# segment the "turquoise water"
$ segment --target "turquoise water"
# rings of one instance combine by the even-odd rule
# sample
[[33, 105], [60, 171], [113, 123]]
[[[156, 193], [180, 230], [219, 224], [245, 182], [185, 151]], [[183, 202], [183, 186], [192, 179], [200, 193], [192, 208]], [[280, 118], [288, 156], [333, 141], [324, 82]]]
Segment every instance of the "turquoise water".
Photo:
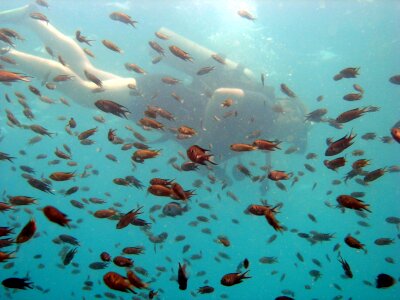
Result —
[[[328, 118], [335, 118], [342, 112], [359, 107], [376, 106], [381, 108], [343, 125], [343, 129], [335, 129], [326, 122], [307, 122], [307, 149], [290, 154], [284, 152], [294, 144], [282, 137], [281, 150], [274, 151], [267, 162], [274, 169], [295, 173], [289, 181], [282, 181], [287, 191], [279, 189], [269, 178], [259, 182], [232, 171], [238, 163], [245, 165], [253, 175], [265, 175], [265, 153], [258, 151], [236, 153], [229, 161], [221, 157], [231, 152], [227, 143], [225, 152], [212, 152], [219, 167], [227, 172], [208, 171], [203, 165], [195, 172], [177, 171], [168, 161], [175, 156], [178, 166], [186, 160], [186, 149], [199, 141], [195, 138], [181, 142], [167, 128], [164, 133], [144, 130], [136, 124], [144, 110], [131, 103], [143, 101], [150, 104], [161, 81], [151, 82], [152, 88], [143, 91], [143, 97], [132, 96], [129, 100], [134, 112], [129, 120], [79, 105], [85, 99], [71, 98], [62, 91], [45, 89], [42, 80], [23, 70], [23, 66], [14, 66], [2, 61], [3, 69], [32, 75], [31, 82], [16, 82], [9, 86], [2, 85], [0, 110], [1, 134], [0, 151], [16, 158], [12, 161], [0, 161], [2, 202], [8, 202], [9, 197], [22, 195], [36, 198], [38, 203], [1, 212], [0, 226], [15, 228], [9, 238], [15, 238], [31, 217], [37, 221], [36, 237], [18, 247], [14, 244], [0, 250], [7, 252], [16, 251], [14, 259], [0, 263], [0, 281], [10, 277], [29, 277], [34, 284], [34, 289], [16, 290], [0, 288], [0, 299], [93, 299], [100, 298], [147, 299], [148, 290], [135, 290], [139, 296], [112, 290], [103, 283], [103, 275], [111, 271], [125, 276], [126, 270], [111, 263], [104, 270], [93, 270], [89, 265], [100, 260], [100, 253], [106, 251], [113, 257], [121, 254], [125, 246], [143, 246], [144, 254], [131, 256], [135, 267], [145, 268], [147, 276], [137, 273], [161, 299], [271, 299], [286, 294], [296, 299], [399, 299], [399, 228], [385, 220], [389, 217], [400, 217], [398, 172], [390, 172], [365, 186], [353, 179], [343, 180], [355, 160], [362, 158], [371, 160], [365, 171], [400, 165], [398, 142], [383, 143], [379, 138], [390, 135], [390, 128], [400, 120], [399, 86], [389, 82], [389, 77], [400, 74], [399, 1], [73, 1], [49, 1], [50, 8], [37, 7], [61, 33], [73, 38], [76, 30], [94, 41], [90, 49], [97, 57], [90, 61], [98, 68], [125, 77], [144, 78], [159, 74], [167, 74], [181, 79], [193, 95], [185, 103], [204, 100], [205, 89], [191, 90], [191, 81], [199, 78], [164, 63], [151, 64], [156, 53], [147, 44], [152, 39], [163, 45], [169, 58], [168, 42], [156, 38], [153, 32], [165, 27], [252, 70], [257, 93], [266, 93], [259, 79], [262, 72], [266, 75], [266, 86], [273, 88], [276, 100], [288, 97], [280, 91], [280, 83], [286, 83], [310, 111], [326, 107]], [[188, 211], [177, 217], [161, 216], [163, 210], [149, 211], [155, 205], [163, 206], [173, 200], [148, 194], [149, 180], [155, 177], [173, 179], [187, 189], [194, 189], [196, 194], [187, 201]], [[148, 230], [155, 236], [165, 232], [169, 235], [162, 244], [154, 244], [140, 227], [130, 225], [123, 229], [116, 230], [116, 220], [100, 219], [93, 217], [95, 210], [112, 208], [125, 213], [143, 205], [141, 218], [152, 224]], [[151, 149], [162, 149], [160, 156], [132, 165], [131, 156], [136, 149], [124, 150], [106, 139], [110, 127], [126, 142], [137, 142], [127, 125], [145, 136]], [[357, 134], [352, 146], [333, 158], [345, 155], [347, 164], [335, 172], [324, 167], [327, 138], [339, 139], [351, 131]], [[16, 30], [26, 41], [14, 41], [17, 50], [50, 59], [34, 32], [19, 22], [7, 23], [0, 20], [0, 26]], [[52, 172], [76, 172], [75, 179], [63, 182], [53, 182], [54, 195], [37, 190], [27, 183], [19, 166], [29, 166], [35, 170], [34, 178], [48, 178]], [[264, 218], [243, 213], [250, 204], [259, 204], [266, 198], [271, 205], [283, 204], [276, 217], [285, 228], [283, 232], [274, 231]], [[336, 196], [364, 191], [363, 199], [372, 211], [363, 218], [347, 208], [344, 213], [337, 207]], [[56, 134], [30, 146], [27, 142], [37, 134], [30, 130], [7, 125], [6, 109], [10, 110], [23, 125], [39, 124]], [[250, 261], [248, 279], [230, 288], [220, 284], [222, 275], [234, 272], [245, 257]], [[53, 241], [61, 234], [73, 235], [80, 243], [71, 264], [63, 266], [62, 249], [69, 244], [57, 244]], [[64, 128], [72, 116], [77, 122], [76, 133], [98, 126], [93, 145], [81, 145], [76, 137], [68, 134]], [[71, 218], [71, 228], [62, 227], [49, 221], [40, 209], [48, 205], [54, 206]], [[312, 244], [297, 234], [314, 231], [333, 234], [332, 240]], [[135, 28], [112, 20], [107, 16], [114, 11], [123, 11], [138, 21]], [[75, 166], [69, 166], [66, 159], [54, 165], [56, 147], [65, 152], [63, 144], [70, 146]], [[381, 272], [395, 277], [395, 285], [386, 289], [376, 289], [374, 280]], [[144, 189], [113, 184], [113, 179], [133, 175], [143, 183]], [[177, 283], [178, 263], [187, 263], [188, 289], [180, 291]], [[157, 94], [157, 104], [173, 112], [180, 103], [171, 99], [169, 89], [167, 94]], [[346, 67], [360, 67], [359, 77], [334, 81], [333, 76]], [[35, 116], [33, 121], [25, 117], [15, 92], [23, 93]], [[352, 84], [359, 84], [366, 91], [360, 101], [344, 101], [343, 95], [354, 92]], [[365, 244], [366, 252], [348, 247], [343, 241], [349, 233]], [[28, 90], [28, 84], [39, 88], [43, 94], [55, 100], [56, 104], [45, 104]], [[353, 278], [346, 278], [334, 247], [338, 244], [341, 254], [351, 267]], [[129, 72], [123, 67], [126, 62], [135, 63], [147, 71], [147, 76]], [[125, 53], [117, 54], [101, 45], [104, 38], [115, 42]], [[201, 134], [200, 119], [207, 118], [200, 109], [191, 118], [193, 127]], [[225, 78], [214, 76], [217, 87], [237, 87]], [[0, 11], [23, 6], [29, 2], [0, 3]], [[177, 114], [174, 123], [157, 118], [168, 127], [178, 127], [185, 116]], [[274, 140], [284, 133], [277, 128], [259, 138]], [[254, 22], [240, 17], [238, 9], [246, 9], [257, 18]], [[197, 293], [198, 288], [206, 285], [214, 287], [214, 293], [202, 295]], [[373, 242], [379, 238], [390, 238], [395, 242], [381, 247]], [[227, 248], [217, 241], [219, 234], [228, 237], [231, 245]], [[246, 120], [231, 128], [232, 135], [250, 123]], [[229, 138], [217, 134], [208, 138], [215, 144]], [[62, 191], [78, 185], [79, 191], [66, 197]], [[103, 198], [104, 204], [85, 203], [85, 198]], [[259, 261], [264, 257], [276, 257], [276, 263], [266, 264]], [[360, 138], [369, 131], [377, 134], [373, 141]], [[72, 206], [69, 200], [76, 200], [84, 204], [83, 210]], [[310, 274], [311, 269], [323, 274], [316, 281]], [[107, 121], [100, 124], [92, 118], [101, 114]], [[59, 97], [67, 98], [71, 106], [60, 104]], [[364, 150], [363, 156], [354, 156], [353, 150]], [[107, 154], [116, 155], [117, 162], [106, 159]], [[306, 159], [308, 153], [317, 153], [316, 159]], [[85, 281], [92, 281], [93, 287], [84, 289]], [[308, 171], [303, 164], [314, 166], [315, 172]], [[216, 173], [216, 182], [212, 183], [208, 175]], [[207, 217], [208, 222], [197, 221], [199, 216]], [[194, 188], [193, 183], [200, 180], [203, 185]], [[237, 195], [238, 201], [233, 200], [227, 192]], [[38, 154], [47, 154], [45, 159], [37, 159]], [[82, 177], [86, 165], [89, 176]], [[277, 111], [264, 117], [276, 117]], [[315, 216], [316, 223], [309, 218], [308, 214]], [[315, 99], [321, 95], [325, 98], [319, 102]], [[295, 175], [300, 180], [292, 185]], [[182, 234], [185, 240], [175, 241]], [[238, 142], [252, 143], [244, 138]], [[191, 248], [183, 253], [186, 244]], [[267, 242], [275, 234], [276, 240]], [[12, 101], [6, 102], [5, 93]], [[305, 261], [297, 258], [299, 252]]]

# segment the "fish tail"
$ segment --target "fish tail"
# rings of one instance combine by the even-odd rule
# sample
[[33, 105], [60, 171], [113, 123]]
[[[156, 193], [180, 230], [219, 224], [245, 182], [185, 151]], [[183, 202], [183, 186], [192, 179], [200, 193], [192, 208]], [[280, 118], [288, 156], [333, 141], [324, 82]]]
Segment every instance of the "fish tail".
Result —
[[134, 288], [128, 288], [128, 290], [134, 294], [138, 294], [132, 289]]
[[245, 273], [240, 274], [240, 278], [243, 279], [252, 278], [250, 276], [246, 276], [246, 274], [251, 270], [248, 270], [244, 272]]
[[212, 160], [210, 159], [214, 157], [213, 155], [207, 155], [206, 160], [210, 163], [214, 165], [219, 165]]

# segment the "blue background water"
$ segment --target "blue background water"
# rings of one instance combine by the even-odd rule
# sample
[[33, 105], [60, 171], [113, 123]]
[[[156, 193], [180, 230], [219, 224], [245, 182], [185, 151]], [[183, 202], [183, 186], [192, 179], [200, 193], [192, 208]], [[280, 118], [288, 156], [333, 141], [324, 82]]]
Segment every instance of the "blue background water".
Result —
[[[358, 106], [340, 99], [356, 82], [366, 90], [361, 106], [378, 105], [381, 110], [346, 124], [341, 131], [324, 124], [316, 124], [310, 127], [308, 152], [318, 153], [317, 160], [307, 161], [304, 154], [285, 155], [283, 151], [272, 154], [272, 165], [278, 169], [306, 172], [299, 182], [285, 192], [272, 185], [266, 195], [260, 195], [258, 185], [245, 178], [222, 190], [220, 182], [212, 185], [206, 177], [196, 173], [180, 173], [167, 164], [168, 159], [186, 149], [173, 142], [151, 145], [156, 149], [163, 148], [161, 156], [132, 170], [129, 162], [131, 151], [124, 152], [106, 140], [107, 128], [116, 127], [121, 135], [130, 136], [122, 127], [132, 123], [106, 115], [107, 125], [98, 124], [91, 117], [99, 112], [81, 108], [70, 99], [71, 107], [44, 104], [33, 99], [25, 84], [15, 83], [10, 87], [2, 86], [1, 91], [13, 97], [13, 103], [7, 103], [1, 95], [1, 126], [4, 137], [0, 150], [16, 157], [13, 164], [6, 161], [0, 162], [1, 186], [5, 202], [8, 195], [28, 195], [38, 199], [38, 204], [31, 207], [41, 235], [22, 245], [17, 253], [14, 268], [1, 270], [1, 280], [13, 276], [23, 277], [28, 273], [32, 281], [50, 292], [45, 294], [35, 289], [10, 294], [1, 286], [0, 298], [8, 296], [16, 299], [94, 299], [94, 295], [110, 291], [102, 281], [102, 275], [111, 270], [124, 274], [124, 270], [111, 264], [106, 270], [94, 271], [87, 266], [92, 262], [99, 261], [100, 252], [106, 251], [115, 256], [121, 254], [122, 247], [140, 245], [146, 248], [145, 255], [134, 256], [135, 265], [145, 268], [149, 274], [145, 281], [156, 278], [150, 285], [153, 290], [163, 289], [158, 296], [162, 299], [188, 299], [206, 280], [216, 289], [213, 294], [196, 296], [207, 299], [220, 299], [224, 293], [231, 299], [273, 299], [285, 290], [293, 291], [296, 299], [332, 299], [340, 294], [345, 299], [399, 299], [399, 283], [387, 290], [364, 285], [363, 280], [373, 283], [377, 274], [386, 273], [399, 279], [399, 231], [395, 226], [384, 221], [387, 216], [400, 216], [398, 173], [389, 173], [366, 188], [352, 181], [332, 186], [332, 179], [342, 179], [355, 159], [350, 151], [361, 148], [371, 163], [367, 170], [399, 164], [399, 147], [398, 143], [384, 144], [380, 140], [366, 141], [360, 138], [364, 133], [375, 132], [380, 137], [390, 135], [390, 127], [400, 119], [399, 87], [388, 82], [388, 78], [399, 73], [400, 59], [399, 21], [400, 5], [398, 1], [110, 1], [50, 1], [50, 9], [40, 9], [61, 32], [72, 36], [78, 28], [88, 37], [97, 40], [91, 49], [96, 55], [95, 66], [123, 76], [131, 76], [122, 66], [129, 59], [151, 73], [158, 73], [163, 66], [152, 65], [147, 42], [154, 39], [154, 32], [160, 27], [165, 26], [243, 64], [258, 73], [266, 72], [268, 85], [274, 86], [279, 97], [279, 83], [284, 82], [294, 90], [306, 104], [309, 110], [326, 107], [330, 118]], [[111, 179], [131, 174], [140, 179], [146, 186], [152, 177], [174, 178], [186, 188], [191, 188], [193, 180], [201, 179], [204, 183], [189, 202], [190, 210], [184, 216], [159, 218], [160, 211], [153, 214], [157, 221], [150, 226], [153, 233], [169, 232], [168, 239], [156, 253], [144, 233], [137, 226], [115, 231], [115, 221], [96, 219], [87, 212], [110, 207], [116, 202], [124, 202], [123, 212], [140, 205], [145, 206], [143, 218], [149, 220], [149, 208], [155, 204], [164, 205], [167, 200], [154, 197], [134, 188], [116, 186]], [[243, 214], [247, 205], [266, 198], [272, 203], [284, 202], [284, 206], [276, 217], [288, 228], [305, 232], [314, 231], [336, 234], [333, 240], [313, 245], [289, 231], [279, 234], [277, 240], [270, 244], [266, 242], [275, 232], [262, 218]], [[20, 165], [28, 165], [35, 169], [37, 177], [46, 176], [55, 171], [69, 170], [81, 173], [86, 164], [92, 164], [101, 174], [64, 183], [56, 182], [53, 186], [56, 191], [78, 185], [82, 190], [71, 196], [46, 194], [31, 188], [21, 176]], [[44, 137], [41, 143], [30, 146], [26, 143], [34, 136], [33, 132], [7, 126], [4, 109], [9, 108], [23, 123], [29, 123], [24, 117], [20, 106], [13, 95], [16, 90], [27, 95], [36, 116], [36, 122], [58, 134], [52, 139]], [[347, 152], [348, 164], [336, 173], [326, 169], [323, 165], [326, 137], [340, 138], [352, 129], [359, 135], [355, 143]], [[365, 201], [371, 205], [372, 212], [365, 221], [350, 210], [343, 214], [339, 210], [326, 207], [325, 200], [335, 204], [336, 195], [365, 191]], [[60, 116], [75, 117], [81, 130], [99, 125], [95, 146], [82, 146], [64, 131], [65, 121], [56, 120]], [[73, 261], [80, 266], [60, 268], [61, 260], [58, 254], [62, 247], [51, 242], [56, 236], [66, 233], [75, 236], [81, 244]], [[222, 287], [219, 282], [223, 274], [233, 272], [244, 258], [249, 258], [251, 279], [233, 287]], [[67, 214], [76, 228], [66, 229], [49, 222], [38, 209], [47, 205], [54, 205]], [[203, 259], [190, 261], [188, 291], [181, 291], [172, 277], [177, 275], [177, 264], [200, 252]], [[68, 167], [65, 162], [55, 166], [47, 165], [54, 158], [54, 149], [65, 143], [71, 147], [78, 167]], [[37, 54], [43, 47], [28, 29], [15, 27], [27, 40], [16, 47], [20, 50]], [[11, 226], [16, 223], [25, 224], [31, 215], [21, 209], [14, 212], [2, 212], [0, 226]], [[109, 20], [108, 14], [121, 9], [139, 22], [135, 30]], [[354, 80], [334, 82], [332, 76], [347, 66], [360, 66], [360, 77]], [[332, 248], [341, 243], [341, 253], [352, 267], [354, 279], [342, 279], [343, 271]], [[70, 205], [69, 200], [97, 197], [108, 200], [104, 205], [89, 204], [81, 211]], [[349, 232], [365, 244], [368, 254], [351, 249], [342, 240]], [[101, 39], [113, 39], [126, 53], [119, 57], [100, 44]], [[247, 9], [258, 18], [254, 23], [236, 15], [239, 8]], [[219, 234], [228, 236], [232, 245], [227, 249], [214, 241]], [[395, 238], [395, 243], [388, 246], [376, 246], [374, 240], [381, 237]], [[200, 215], [210, 218], [210, 222], [193, 227], [187, 224]], [[23, 6], [27, 1], [15, 1], [11, 4], [1, 1], [0, 10]], [[260, 161], [260, 154], [242, 154], [242, 162]], [[278, 257], [278, 263], [270, 265], [258, 262], [262, 256]], [[89, 278], [95, 282], [92, 291], [82, 291], [84, 281]], [[308, 274], [314, 268], [323, 274], [317, 282]], [[317, 170], [314, 174], [305, 170], [304, 163], [311, 163]], [[108, 152], [118, 156], [118, 163], [105, 159]], [[219, 252], [225, 252], [231, 259], [215, 260]], [[225, 194], [232, 191], [241, 201], [236, 203]], [[307, 216], [308, 212], [314, 214], [319, 222], [313, 224]], [[198, 206], [198, 202], [208, 203], [213, 209], [206, 210]], [[182, 255], [182, 246], [191, 244], [190, 251]], [[186, 235], [186, 240], [179, 242], [175, 241], [176, 235]], [[34, 159], [41, 152], [49, 155], [43, 160]], [[365, 228], [356, 223], [362, 219], [371, 226]], [[165, 266], [166, 272], [158, 273], [156, 266]], [[114, 292], [118, 297], [131, 298], [128, 294]], [[395, 264], [386, 263], [385, 257], [393, 257]], [[320, 269], [312, 261], [317, 258], [323, 265]], [[296, 257], [297, 251], [305, 257], [302, 263]], [[204, 228], [212, 229], [210, 235], [200, 232]], [[314, 100], [320, 95], [325, 95], [322, 103]], [[206, 271], [206, 276], [195, 276], [199, 271]], [[42, 259], [33, 259], [35, 254], [43, 254]], [[209, 214], [215, 214], [219, 220], [212, 220]], [[32, 85], [40, 86], [40, 81], [33, 80]], [[60, 94], [49, 92], [57, 100]], [[232, 219], [238, 219], [240, 224], [233, 224]], [[42, 269], [37, 268], [40, 263], [46, 266]], [[24, 149], [27, 155], [17, 154]], [[159, 173], [150, 173], [156, 167]], [[11, 251], [14, 247], [2, 250]]]

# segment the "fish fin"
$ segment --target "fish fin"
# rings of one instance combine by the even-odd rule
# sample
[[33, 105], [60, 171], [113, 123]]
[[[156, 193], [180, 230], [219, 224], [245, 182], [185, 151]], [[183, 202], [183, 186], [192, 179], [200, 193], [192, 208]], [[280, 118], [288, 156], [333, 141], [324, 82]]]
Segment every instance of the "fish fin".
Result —
[[134, 294], [137, 294], [132, 288], [128, 288], [128, 290]]
[[209, 159], [215, 157], [212, 155], [207, 155], [207, 156], [206, 160], [210, 163], [214, 165], [218, 165], [218, 164], [211, 160]]

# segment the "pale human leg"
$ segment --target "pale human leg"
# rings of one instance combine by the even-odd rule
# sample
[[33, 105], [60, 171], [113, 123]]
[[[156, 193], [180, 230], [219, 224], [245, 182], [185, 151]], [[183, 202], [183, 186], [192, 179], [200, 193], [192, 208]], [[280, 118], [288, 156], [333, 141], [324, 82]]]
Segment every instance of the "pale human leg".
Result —
[[36, 6], [32, 4], [23, 7], [11, 10], [0, 12], [0, 23], [12, 23], [16, 25], [31, 29], [39, 38], [43, 42], [44, 46], [50, 47], [56, 56], [60, 55], [66, 62], [71, 70], [76, 74], [83, 78], [84, 78], [84, 70], [86, 70], [102, 80], [121, 78], [114, 74], [95, 68], [77, 42], [57, 30], [52, 24], [33, 19], [29, 15], [35, 10]]

